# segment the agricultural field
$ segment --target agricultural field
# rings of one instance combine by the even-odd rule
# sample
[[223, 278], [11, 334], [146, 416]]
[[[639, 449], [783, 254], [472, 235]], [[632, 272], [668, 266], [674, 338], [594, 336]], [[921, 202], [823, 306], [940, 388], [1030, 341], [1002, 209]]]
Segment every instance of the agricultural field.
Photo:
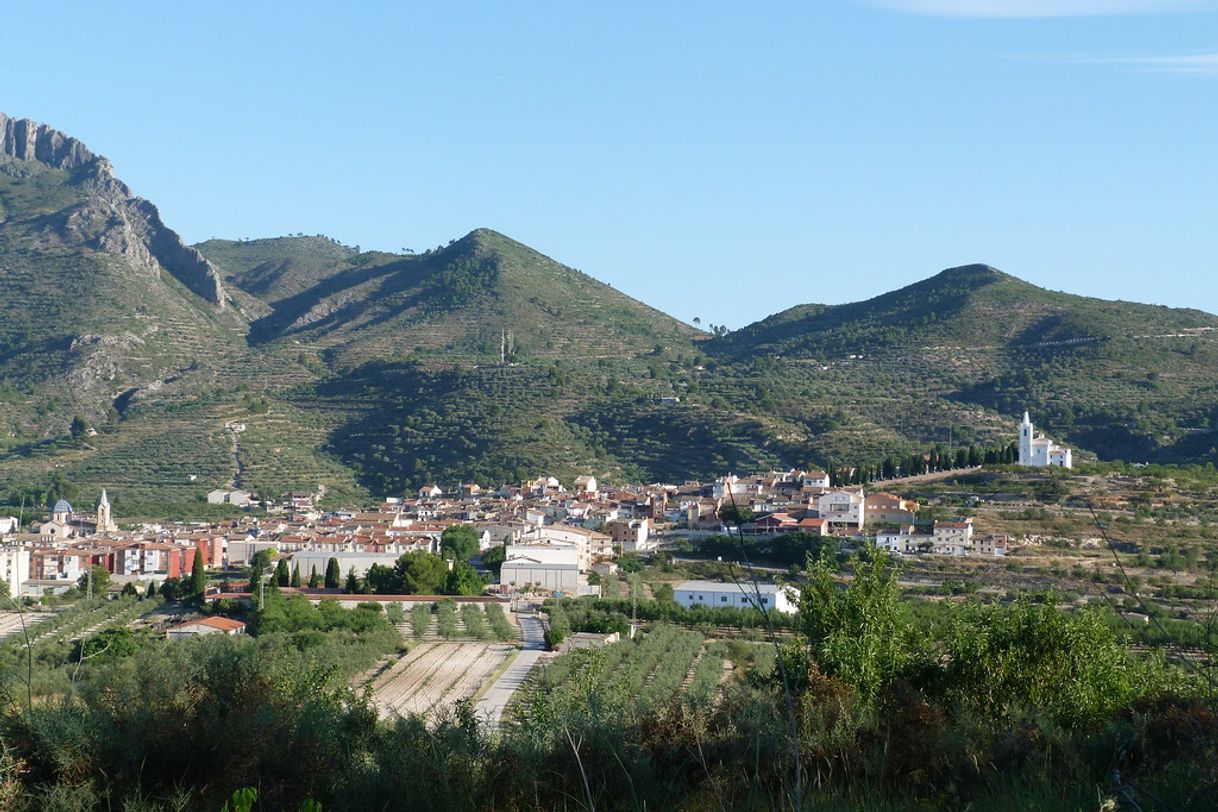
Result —
[[401, 620], [393, 621], [405, 639], [426, 641], [464, 639], [507, 642], [518, 640], [519, 635], [518, 626], [514, 618], [497, 603], [463, 603], [459, 605], [454, 601], [445, 600], [434, 603], [422, 603], [411, 606], [409, 612], [404, 614]]
[[496, 673], [515, 649], [513, 645], [498, 643], [423, 642], [379, 674], [370, 683], [374, 703], [381, 716], [420, 714], [428, 715], [442, 708], [448, 708], [458, 701], [473, 697]]
[[24, 619], [18, 612], [0, 612], [0, 642], [12, 637], [23, 640], [25, 633], [31, 630], [37, 625], [53, 617], [53, 613], [43, 612], [24, 612]]
[[708, 641], [702, 634], [667, 624], [657, 624], [650, 631], [599, 649], [578, 649], [563, 655], [536, 672], [513, 704], [512, 711], [516, 719], [526, 719], [553, 712], [569, 703], [578, 704], [595, 695], [599, 702], [627, 713], [644, 714], [679, 697], [682, 702], [694, 707], [704, 707], [717, 701], [732, 673], [742, 674], [755, 662], [763, 662], [764, 654], [754, 652], [759, 646], [738, 641]]

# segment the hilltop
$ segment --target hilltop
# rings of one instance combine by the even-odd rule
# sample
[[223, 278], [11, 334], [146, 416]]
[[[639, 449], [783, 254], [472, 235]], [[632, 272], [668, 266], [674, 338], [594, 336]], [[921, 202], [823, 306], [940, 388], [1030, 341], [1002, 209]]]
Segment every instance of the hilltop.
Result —
[[716, 340], [713, 351], [730, 356], [777, 354], [810, 357], [899, 348], [934, 346], [1015, 350], [1064, 342], [1082, 342], [1187, 331], [1218, 329], [1218, 317], [1200, 311], [1104, 300], [1045, 290], [991, 267], [977, 264], [950, 268], [918, 283], [863, 301], [839, 305], [806, 304], [792, 307]]
[[250, 342], [259, 345], [288, 340], [319, 349], [341, 366], [352, 367], [368, 361], [417, 355], [485, 362], [499, 359], [502, 343], [512, 360], [566, 357], [628, 357], [665, 345], [688, 343], [697, 333], [693, 328], [491, 229], [477, 229], [447, 245], [416, 256], [357, 251], [317, 238], [286, 238], [235, 243], [211, 241], [197, 248], [231, 273], [233, 284], [265, 301], [271, 311], [250, 325]]

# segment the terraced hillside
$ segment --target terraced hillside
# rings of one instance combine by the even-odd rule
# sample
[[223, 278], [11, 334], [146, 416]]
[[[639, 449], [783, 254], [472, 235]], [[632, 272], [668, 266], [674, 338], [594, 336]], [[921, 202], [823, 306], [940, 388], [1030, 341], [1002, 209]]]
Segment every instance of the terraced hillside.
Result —
[[139, 198], [113, 176], [109, 163], [66, 135], [26, 120], [12, 120], [0, 114], [0, 282], [8, 304], [0, 329], [0, 426], [7, 437], [29, 437], [63, 432], [76, 413], [99, 421], [123, 405], [122, 393], [183, 374], [213, 353], [241, 344], [245, 328], [241, 316], [225, 306], [226, 297], [214, 269], [161, 222], [155, 206]]
[[[967, 432], [994, 415], [1014, 415], [1031, 408], [1042, 426], [1067, 441], [1107, 459], [1166, 461], [1218, 461], [1218, 317], [1199, 311], [1095, 299], [1044, 290], [984, 265], [950, 269], [915, 285], [862, 302], [837, 306], [801, 305], [706, 344], [704, 349], [732, 365], [765, 359], [768, 379], [790, 383], [804, 375], [850, 368], [855, 374], [851, 411], [874, 418], [901, 436], [926, 436], [926, 420], [914, 418], [921, 428], [910, 431], [908, 400], [930, 406], [942, 434], [957, 424]], [[894, 402], [891, 410], [874, 407], [886, 397]]]

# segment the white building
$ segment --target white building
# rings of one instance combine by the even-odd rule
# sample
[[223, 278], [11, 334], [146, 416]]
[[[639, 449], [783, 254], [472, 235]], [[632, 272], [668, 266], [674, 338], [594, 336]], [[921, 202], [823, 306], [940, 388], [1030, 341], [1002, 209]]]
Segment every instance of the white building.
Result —
[[18, 545], [6, 545], [0, 548], [0, 578], [8, 587], [8, 595], [16, 597], [22, 594], [22, 584], [30, 578], [30, 568], [31, 558], [29, 549]]
[[774, 610], [784, 614], [794, 614], [797, 610], [798, 590], [793, 587], [773, 584], [754, 584], [750, 582], [732, 583], [691, 580], [680, 583], [674, 590], [674, 602], [685, 607], [703, 606], [714, 608], [755, 609], [759, 607], [768, 611]]
[[500, 584], [520, 587], [531, 585], [542, 590], [578, 594], [581, 586], [579, 559], [579, 552], [574, 546], [562, 544], [537, 544], [533, 545], [511, 545], [507, 547], [507, 558], [501, 567]]
[[307, 581], [314, 570], [324, 578], [331, 557], [338, 560], [341, 577], [345, 579], [352, 569], [358, 577], [365, 577], [369, 569], [376, 563], [392, 569], [402, 554], [398, 552], [391, 553], [307, 550], [291, 553], [288, 565], [289, 571], [298, 567], [302, 581]]
[[818, 499], [818, 509], [819, 517], [825, 519], [832, 525], [852, 525], [862, 531], [865, 521], [865, 495], [861, 489], [856, 491], [848, 490], [834, 490], [821, 495]]
[[1069, 448], [1056, 444], [1043, 435], [1036, 435], [1028, 412], [1025, 411], [1020, 429], [1018, 463], [1023, 466], [1042, 467], [1052, 466], [1066, 468], [1072, 468], [1072, 453]]

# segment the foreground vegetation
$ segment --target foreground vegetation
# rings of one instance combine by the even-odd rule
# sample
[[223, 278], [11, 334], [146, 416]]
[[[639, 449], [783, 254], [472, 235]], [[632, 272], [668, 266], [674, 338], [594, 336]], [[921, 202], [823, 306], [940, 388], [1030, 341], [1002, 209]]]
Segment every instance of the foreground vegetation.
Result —
[[892, 562], [877, 553], [852, 562], [853, 576], [844, 588], [831, 561], [811, 562], [795, 637], [786, 637], [777, 657], [771, 644], [707, 640], [702, 633], [659, 623], [650, 632], [599, 651], [569, 653], [538, 675], [503, 729], [488, 732], [464, 704], [428, 723], [414, 717], [380, 722], [367, 699], [348, 687], [351, 676], [402, 643], [383, 613], [370, 604], [349, 611], [268, 592], [267, 609], [251, 614], [254, 635], [165, 642], [156, 638], [83, 663], [71, 691], [49, 689], [28, 706], [19, 681], [7, 680], [0, 804], [7, 809], [217, 809], [238, 787], [258, 787], [260, 809], [296, 808], [307, 798], [334, 809], [784, 809], [1098, 809], [1107, 798], [1148, 809], [1207, 809], [1218, 788], [1218, 720], [1212, 676], [1157, 654], [1132, 654], [1095, 610], [1065, 611], [1049, 603], [943, 604], [928, 618], [911, 612], [899, 599]]

